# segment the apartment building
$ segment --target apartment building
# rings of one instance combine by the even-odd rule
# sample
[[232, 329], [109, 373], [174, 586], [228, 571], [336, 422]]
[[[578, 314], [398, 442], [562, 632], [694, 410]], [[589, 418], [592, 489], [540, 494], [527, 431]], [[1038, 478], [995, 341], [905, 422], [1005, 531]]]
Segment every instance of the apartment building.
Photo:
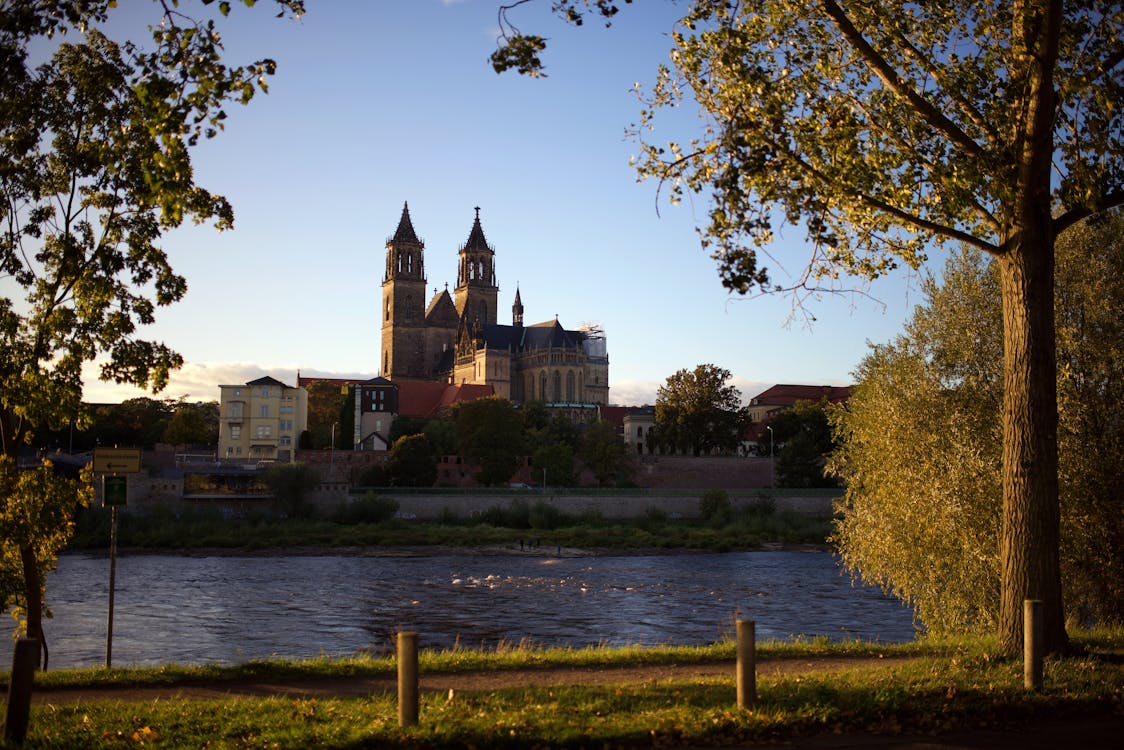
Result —
[[307, 424], [307, 391], [301, 387], [292, 387], [268, 376], [240, 385], [220, 385], [220, 420], [218, 457], [225, 460], [292, 462], [299, 439]]

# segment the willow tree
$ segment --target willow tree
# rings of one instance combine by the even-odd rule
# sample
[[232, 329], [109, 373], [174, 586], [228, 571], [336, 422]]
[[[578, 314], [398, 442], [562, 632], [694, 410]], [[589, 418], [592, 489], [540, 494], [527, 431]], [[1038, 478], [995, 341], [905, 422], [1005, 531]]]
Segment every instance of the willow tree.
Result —
[[[759, 256], [781, 224], [797, 225], [808, 233], [805, 272], [789, 289], [834, 288], [841, 274], [875, 279], [903, 263], [917, 268], [931, 248], [952, 240], [993, 255], [999, 265], [1004, 353], [1000, 646], [1013, 652], [1022, 642], [1022, 600], [1041, 599], [1046, 611], [1045, 645], [1052, 652], [1066, 647], [1058, 556], [1058, 475], [1053, 295], [1054, 241], [1058, 233], [1078, 220], [1124, 201], [1121, 105], [1124, 95], [1124, 13], [1119, 2], [1066, 2], [1059, 0], [951, 0], [941, 3], [778, 0], [693, 0], [674, 31], [670, 66], [663, 66], [640, 118], [638, 172], [667, 186], [673, 201], [688, 191], [710, 195], [709, 223], [700, 231], [728, 289], [740, 294], [781, 289]], [[684, 144], [646, 141], [662, 110], [688, 102], [702, 110], [701, 132]], [[501, 25], [510, 41], [494, 55], [493, 64], [536, 74], [544, 40]], [[555, 5], [571, 21], [589, 11], [607, 16], [617, 11], [612, 3], [564, 0]]]
[[[189, 149], [221, 131], [227, 102], [249, 102], [276, 67], [270, 59], [234, 67], [224, 64], [221, 39], [215, 20], [193, 20], [183, 9], [187, 0], [156, 0], [148, 41], [115, 41], [99, 31], [118, 4], [112, 0], [41, 0], [35, 3], [0, 0], [0, 278], [5, 283], [0, 302], [0, 450], [11, 459], [39, 426], [54, 429], [83, 419], [82, 370], [85, 364], [99, 360], [101, 378], [159, 390], [182, 358], [165, 344], [143, 338], [143, 326], [154, 322], [156, 308], [179, 301], [186, 291], [186, 280], [174, 272], [158, 240], [187, 219], [228, 229], [234, 218], [229, 202], [195, 184]], [[42, 548], [33, 532], [21, 541], [20, 560], [28, 633], [42, 640]], [[29, 516], [14, 506], [33, 501], [14, 479], [0, 483], [0, 515]], [[53, 485], [50, 498], [66, 508], [74, 506], [76, 491]], [[276, 0], [283, 14], [303, 11], [301, 0]], [[216, 17], [229, 13], [229, 2], [215, 3]], [[45, 540], [51, 530], [39, 527]]]

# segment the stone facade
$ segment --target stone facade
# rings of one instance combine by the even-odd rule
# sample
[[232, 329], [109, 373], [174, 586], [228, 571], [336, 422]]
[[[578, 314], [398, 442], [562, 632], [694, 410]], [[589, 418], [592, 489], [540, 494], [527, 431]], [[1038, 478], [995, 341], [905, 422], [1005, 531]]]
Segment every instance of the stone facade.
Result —
[[488, 244], [481, 225], [478, 208], [467, 242], [459, 249], [458, 275], [453, 295], [436, 289], [428, 306], [422, 306], [425, 292], [424, 245], [414, 230], [407, 206], [405, 205], [395, 234], [387, 240], [386, 269], [382, 284], [382, 337], [381, 375], [391, 380], [410, 378], [433, 380], [459, 385], [489, 385], [496, 394], [517, 403], [540, 401], [556, 407], [608, 404], [608, 355], [604, 335], [597, 329], [567, 330], [556, 320], [524, 326], [521, 293], [516, 289], [510, 326], [499, 322], [494, 248]]

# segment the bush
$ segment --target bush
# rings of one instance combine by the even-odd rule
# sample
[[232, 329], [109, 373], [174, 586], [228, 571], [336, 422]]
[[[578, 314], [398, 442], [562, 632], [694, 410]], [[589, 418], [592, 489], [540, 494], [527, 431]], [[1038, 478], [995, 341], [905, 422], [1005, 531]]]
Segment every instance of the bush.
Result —
[[339, 506], [336, 511], [334, 520], [338, 523], [352, 525], [363, 523], [381, 523], [391, 520], [399, 509], [399, 504], [395, 499], [380, 497], [373, 493], [368, 493], [360, 498]]
[[704, 519], [718, 524], [729, 522], [732, 512], [732, 508], [728, 495], [725, 490], [715, 489], [706, 492], [700, 502], [700, 514]]

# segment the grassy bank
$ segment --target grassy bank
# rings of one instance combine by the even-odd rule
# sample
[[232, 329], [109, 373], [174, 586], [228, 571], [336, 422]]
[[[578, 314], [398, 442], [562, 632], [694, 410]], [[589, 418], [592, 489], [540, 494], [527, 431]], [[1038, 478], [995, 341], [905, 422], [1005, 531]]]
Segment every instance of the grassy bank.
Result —
[[[217, 548], [252, 551], [266, 549], [442, 546], [449, 547], [491, 547], [535, 542], [547, 549], [558, 546], [585, 549], [653, 550], [666, 549], [725, 551], [753, 549], [766, 544], [823, 544], [829, 530], [829, 521], [769, 509], [726, 513], [708, 520], [671, 519], [656, 513], [629, 522], [611, 522], [592, 514], [580, 517], [566, 516], [544, 505], [513, 505], [494, 508], [477, 520], [407, 521], [390, 517], [385, 508], [372, 508], [368, 514], [356, 507], [322, 517], [286, 518], [260, 513], [241, 518], [229, 518], [216, 511], [159, 511], [145, 515], [123, 513], [119, 519], [118, 542], [121, 547], [141, 549], [184, 549]], [[109, 512], [101, 507], [81, 511], [71, 550], [107, 548], [109, 537]]]
[[[241, 697], [207, 701], [91, 702], [76, 706], [37, 705], [26, 747], [250, 747], [409, 748], [432, 747], [698, 747], [836, 732], [924, 733], [985, 726], [1011, 726], [1039, 717], [1124, 714], [1124, 630], [1079, 635], [1076, 655], [1047, 662], [1045, 691], [1031, 694], [1022, 688], [1022, 662], [995, 657], [994, 641], [926, 642], [890, 647], [861, 644], [762, 644], [760, 658], [787, 655], [905, 654], [914, 658], [823, 673], [795, 673], [758, 677], [758, 706], [745, 713], [734, 708], [734, 676], [677, 681], [653, 680], [623, 685], [499, 689], [454, 694], [423, 693], [420, 726], [405, 730], [398, 728], [395, 698], [391, 693], [323, 699]], [[507, 649], [498, 654], [469, 651], [422, 652], [422, 672], [491, 669], [497, 671], [567, 665], [660, 663], [733, 659], [733, 646], [729, 643], [693, 649], [549, 650]], [[389, 660], [355, 659], [293, 663], [262, 662], [218, 671], [123, 670], [118, 678], [131, 682], [345, 676], [392, 669]], [[86, 670], [45, 676], [54, 683], [97, 685], [117, 672]]]

